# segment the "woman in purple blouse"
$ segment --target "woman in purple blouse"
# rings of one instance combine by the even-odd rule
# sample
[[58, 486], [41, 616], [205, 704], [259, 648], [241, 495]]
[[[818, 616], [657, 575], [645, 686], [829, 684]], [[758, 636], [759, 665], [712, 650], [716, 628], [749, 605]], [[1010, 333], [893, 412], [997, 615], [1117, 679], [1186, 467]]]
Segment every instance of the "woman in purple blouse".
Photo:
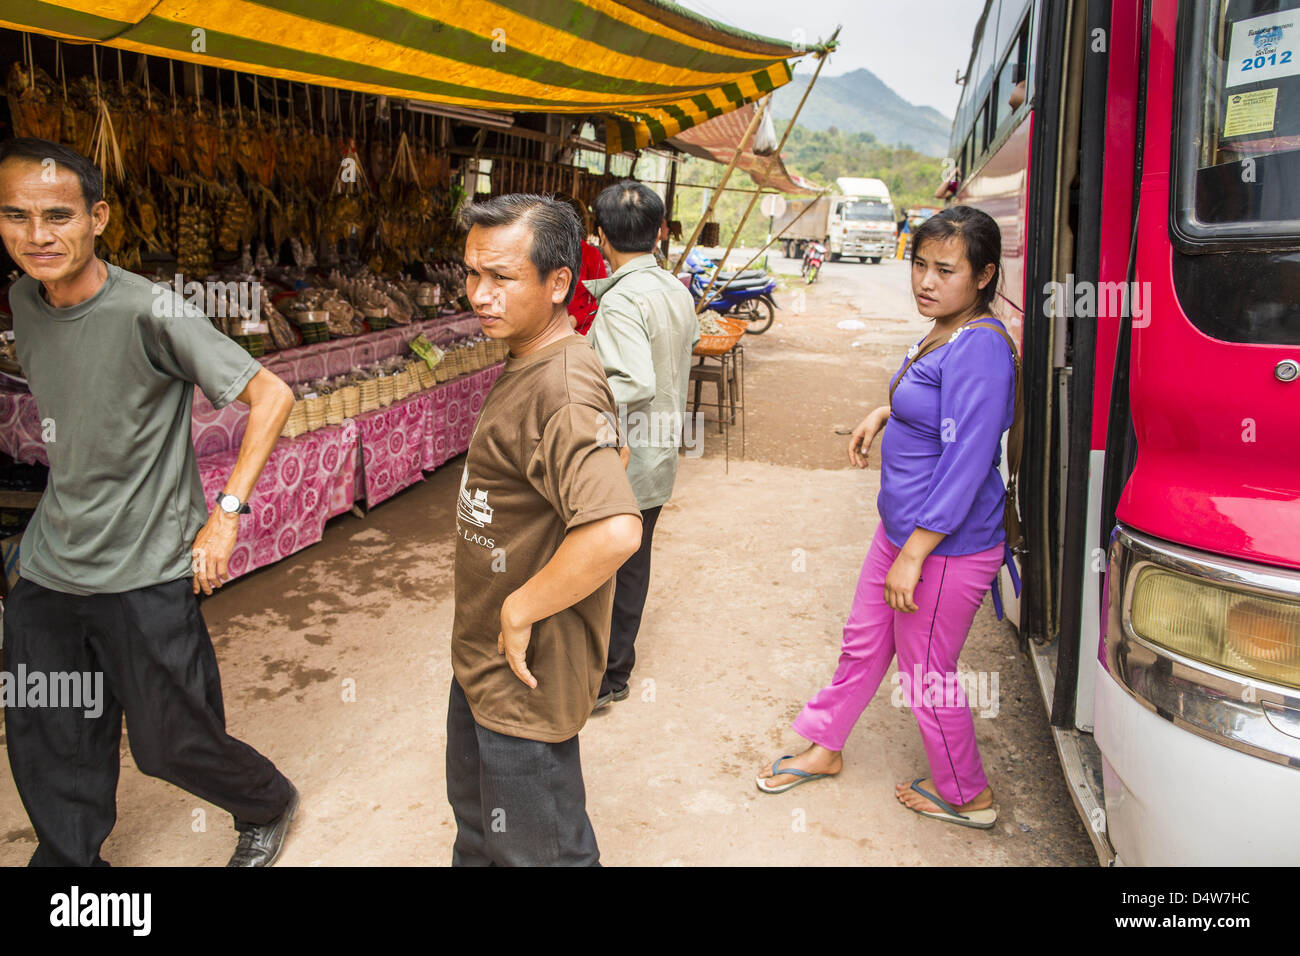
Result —
[[897, 654], [900, 687], [921, 731], [932, 775], [897, 784], [896, 798], [917, 813], [965, 826], [991, 829], [996, 819], [992, 792], [982, 768], [971, 713], [957, 677], [958, 658], [976, 611], [1009, 553], [1003, 523], [1005, 488], [999, 472], [1002, 433], [1013, 423], [1016, 358], [990, 311], [1000, 279], [1000, 232], [992, 217], [971, 207], [955, 205], [927, 220], [913, 236], [912, 289], [919, 313], [934, 320], [934, 327], [910, 352], [891, 382], [891, 403], [873, 410], [850, 436], [850, 463], [865, 469], [870, 445], [882, 428], [880, 521], [862, 568], [833, 681], [808, 702], [792, 727], [812, 745], [796, 756], [783, 756], [755, 778], [759, 789], [772, 794], [840, 771], [846, 739]]

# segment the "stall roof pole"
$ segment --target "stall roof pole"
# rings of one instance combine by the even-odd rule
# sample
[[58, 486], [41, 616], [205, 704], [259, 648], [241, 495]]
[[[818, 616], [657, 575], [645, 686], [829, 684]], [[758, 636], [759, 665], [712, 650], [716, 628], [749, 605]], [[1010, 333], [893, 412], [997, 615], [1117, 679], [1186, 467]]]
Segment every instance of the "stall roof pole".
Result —
[[754, 114], [740, 143], [727, 166], [720, 181], [712, 194], [705, 210], [697, 224], [681, 255], [671, 271], [675, 273], [681, 270], [683, 264], [699, 236], [704, 224], [712, 213], [719, 195], [735, 168], [740, 155], [747, 149], [757, 128], [762, 113], [762, 109], [755, 109]]
[[[665, 221], [672, 222], [673, 210], [677, 182], [678, 164], [675, 160], [670, 159], [670, 173], [665, 196]], [[671, 235], [662, 241], [661, 251], [666, 261], [669, 252], [669, 247], [671, 239]]]
[[[740, 222], [734, 230], [726, 251], [719, 261], [718, 266], [705, 288], [697, 306], [697, 314], [703, 310], [706, 296], [716, 281], [719, 273], [722, 269], [762, 192], [763, 187], [759, 184], [754, 191]], [[785, 131], [774, 153], [767, 157], [766, 169], [769, 171], [774, 161], [780, 154], [795, 125], [797, 119], [829, 56], [829, 51], [818, 56], [818, 65], [796, 109], [792, 115]], [[832, 36], [830, 42], [834, 42], [839, 27]]]

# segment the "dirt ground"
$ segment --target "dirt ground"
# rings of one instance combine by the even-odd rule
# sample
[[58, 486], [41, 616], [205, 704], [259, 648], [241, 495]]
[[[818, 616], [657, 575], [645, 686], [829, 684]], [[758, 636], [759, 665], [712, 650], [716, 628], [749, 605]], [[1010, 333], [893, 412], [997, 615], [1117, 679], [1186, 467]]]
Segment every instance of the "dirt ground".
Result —
[[[734, 430], [729, 470], [716, 431], [707, 433], [704, 457], [683, 460], [675, 493], [656, 529], [653, 573], [630, 698], [595, 714], [581, 735], [589, 809], [605, 865], [1094, 865], [1095, 856], [1067, 792], [1029, 663], [985, 600], [963, 655], [963, 666], [998, 677], [997, 716], [975, 717], [977, 734], [1001, 815], [993, 832], [965, 830], [919, 817], [895, 802], [894, 783], [928, 773], [912, 714], [892, 704], [888, 677], [847, 743], [843, 774], [775, 796], [756, 791], [754, 771], [803, 744], [788, 726], [803, 704], [834, 673], [842, 625], [876, 520], [877, 471], [849, 469], [842, 434], [885, 396], [887, 380], [926, 325], [912, 307], [904, 264], [829, 264], [818, 284], [803, 292], [787, 287], [772, 330], [746, 339], [746, 457]], [[221, 663], [230, 731], [274, 759], [302, 791], [302, 805], [279, 865], [447, 865], [454, 832], [444, 782], [455, 503], [462, 458], [363, 517], [332, 520], [321, 543], [234, 583], [204, 602], [204, 611]], [[118, 823], [103, 851], [114, 865], [221, 865], [236, 842], [227, 814], [174, 787], [139, 773], [124, 745]], [[7, 757], [0, 777], [0, 865], [22, 865], [34, 850], [34, 836], [8, 773]], [[773, 269], [793, 274], [798, 264], [776, 258]], [[844, 319], [861, 321], [861, 330], [836, 328]]]

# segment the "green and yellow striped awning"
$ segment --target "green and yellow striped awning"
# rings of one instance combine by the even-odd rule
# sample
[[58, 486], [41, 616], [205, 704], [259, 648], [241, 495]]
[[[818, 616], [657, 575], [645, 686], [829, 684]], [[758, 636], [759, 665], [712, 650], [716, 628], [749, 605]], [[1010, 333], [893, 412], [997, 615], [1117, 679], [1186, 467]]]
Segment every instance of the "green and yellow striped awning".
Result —
[[282, 79], [479, 109], [607, 114], [607, 148], [611, 153], [646, 146], [752, 101], [790, 80], [789, 59], [824, 49], [816, 44], [801, 48], [722, 25], [660, 0], [255, 0], [0, 0], [0, 26]]

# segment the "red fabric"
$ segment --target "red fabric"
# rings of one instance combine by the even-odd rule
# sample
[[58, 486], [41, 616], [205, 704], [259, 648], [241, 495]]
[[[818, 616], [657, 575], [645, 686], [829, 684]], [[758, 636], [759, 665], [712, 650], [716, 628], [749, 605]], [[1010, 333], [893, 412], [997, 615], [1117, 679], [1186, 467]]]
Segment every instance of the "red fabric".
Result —
[[586, 336], [594, 320], [598, 306], [597, 300], [581, 283], [586, 280], [608, 277], [608, 273], [603, 256], [596, 247], [585, 241], [582, 244], [582, 261], [579, 278], [579, 282], [567, 311], [577, 320], [576, 331]]

